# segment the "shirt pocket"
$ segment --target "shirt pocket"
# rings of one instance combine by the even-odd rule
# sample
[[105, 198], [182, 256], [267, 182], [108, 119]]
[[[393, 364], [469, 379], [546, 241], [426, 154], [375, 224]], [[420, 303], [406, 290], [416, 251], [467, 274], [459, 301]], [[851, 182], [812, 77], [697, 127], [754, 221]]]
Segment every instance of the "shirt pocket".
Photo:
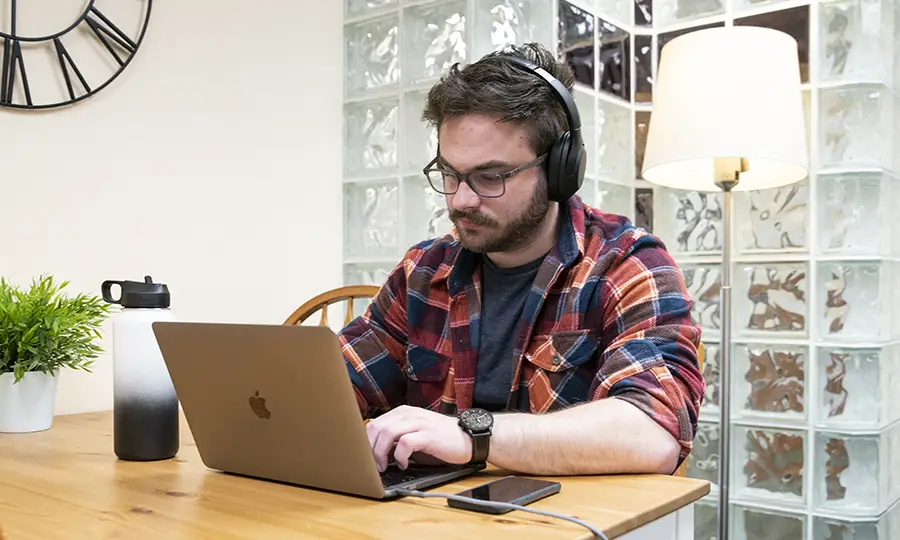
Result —
[[559, 409], [589, 400], [596, 373], [596, 362], [592, 362], [598, 349], [595, 332], [591, 329], [559, 332], [547, 335], [534, 335], [525, 351], [521, 383], [527, 385], [529, 404], [532, 412], [540, 413]]
[[597, 349], [597, 345], [594, 332], [589, 329], [586, 330], [566, 331], [545, 335], [533, 336], [530, 343], [525, 352], [525, 357], [527, 361], [545, 371], [554, 373], [564, 371], [578, 367], [592, 359]]
[[451, 363], [450, 357], [427, 348], [410, 344], [407, 349], [405, 365], [402, 370], [406, 378], [406, 403], [411, 406], [415, 406], [427, 409], [436, 410], [444, 391]]
[[417, 382], [441, 382], [445, 380], [448, 374], [450, 365], [450, 357], [424, 347], [410, 344], [406, 352], [406, 361], [403, 369], [404, 373], [409, 380]]

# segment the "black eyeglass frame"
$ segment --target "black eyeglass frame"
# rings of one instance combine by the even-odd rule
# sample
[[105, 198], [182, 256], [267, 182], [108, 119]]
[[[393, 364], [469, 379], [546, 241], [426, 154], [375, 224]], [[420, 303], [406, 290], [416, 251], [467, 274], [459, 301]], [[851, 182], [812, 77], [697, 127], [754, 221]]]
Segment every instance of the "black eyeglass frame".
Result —
[[[549, 154], [545, 153], [528, 162], [513, 169], [502, 173], [478, 171], [467, 173], [460, 173], [448, 170], [442, 168], [434, 167], [440, 159], [440, 155], [435, 156], [422, 170], [431, 187], [437, 192], [443, 195], [451, 195], [458, 192], [459, 185], [464, 181], [472, 191], [482, 198], [497, 198], [501, 197], [505, 194], [506, 186], [506, 181], [511, 177], [523, 171], [542, 164], [546, 159]], [[475, 187], [470, 179], [472, 174], [491, 175], [495, 175], [501, 183], [502, 189], [500, 194], [496, 195], [482, 195]], [[428, 172], [435, 172], [445, 175], [451, 175], [457, 178], [457, 188], [453, 191], [445, 191], [434, 186]]]

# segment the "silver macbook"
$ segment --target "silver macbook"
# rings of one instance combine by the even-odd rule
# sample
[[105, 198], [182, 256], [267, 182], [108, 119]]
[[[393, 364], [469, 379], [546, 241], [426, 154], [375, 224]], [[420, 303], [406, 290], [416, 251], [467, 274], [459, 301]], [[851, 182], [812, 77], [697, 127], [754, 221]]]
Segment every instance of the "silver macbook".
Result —
[[159, 322], [152, 326], [203, 463], [209, 468], [229, 473], [378, 499], [396, 496], [396, 489], [423, 489], [473, 474], [484, 466], [413, 466], [403, 471], [394, 465], [379, 475], [336, 334], [329, 327], [177, 322]]

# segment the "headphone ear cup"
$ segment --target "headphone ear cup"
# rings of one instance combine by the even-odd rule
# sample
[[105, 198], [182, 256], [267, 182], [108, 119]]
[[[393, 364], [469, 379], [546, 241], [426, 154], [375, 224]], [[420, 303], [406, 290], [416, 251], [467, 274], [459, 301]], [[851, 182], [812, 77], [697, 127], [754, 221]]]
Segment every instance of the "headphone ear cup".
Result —
[[569, 132], [563, 132], [558, 137], [548, 154], [547, 167], [548, 196], [550, 200], [559, 202], [563, 199], [566, 177], [566, 170], [569, 148]]
[[582, 143], [573, 148], [570, 144], [568, 154], [570, 160], [569, 167], [571, 174], [567, 174], [565, 180], [565, 184], [561, 187], [562, 195], [567, 199], [578, 192], [583, 183], [586, 169], [587, 157], [586, 150]]

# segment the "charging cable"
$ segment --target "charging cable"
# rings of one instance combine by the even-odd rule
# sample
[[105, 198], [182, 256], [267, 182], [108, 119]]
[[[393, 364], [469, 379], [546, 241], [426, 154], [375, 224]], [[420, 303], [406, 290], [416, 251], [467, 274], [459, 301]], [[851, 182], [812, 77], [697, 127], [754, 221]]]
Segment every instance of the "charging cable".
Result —
[[582, 526], [587, 529], [596, 537], [602, 540], [608, 540], [608, 537], [601, 531], [589, 524], [577, 518], [562, 514], [546, 511], [536, 509], [525, 506], [515, 504], [491, 501], [486, 501], [457, 495], [449, 494], [426, 492], [415, 490], [397, 489], [396, 492], [402, 495], [424, 498], [443, 498], [460, 502], [464, 502], [483, 507], [500, 509], [517, 510], [564, 520], [572, 522]]

